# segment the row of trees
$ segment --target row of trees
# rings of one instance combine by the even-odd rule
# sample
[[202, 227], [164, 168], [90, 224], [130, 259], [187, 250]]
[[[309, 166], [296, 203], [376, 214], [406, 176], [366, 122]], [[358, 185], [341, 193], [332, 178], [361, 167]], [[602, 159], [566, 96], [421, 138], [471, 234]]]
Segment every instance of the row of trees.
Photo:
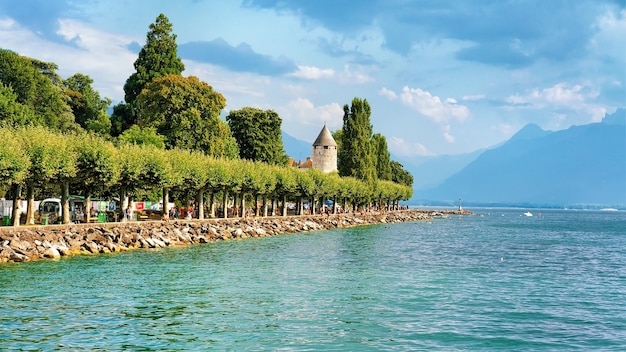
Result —
[[[125, 100], [114, 107], [111, 117], [107, 112], [112, 100], [101, 96], [92, 86], [93, 80], [88, 76], [78, 73], [64, 80], [56, 72], [58, 66], [0, 49], [0, 128], [5, 128], [4, 134], [19, 135], [20, 147], [28, 157], [20, 157], [5, 148], [0, 159], [4, 174], [0, 175], [11, 182], [0, 183], [0, 194], [7, 191], [6, 185], [12, 185], [14, 198], [20, 195], [19, 188], [25, 188], [29, 199], [38, 191], [37, 196], [59, 193], [61, 184], [64, 196], [69, 188], [87, 196], [99, 195], [111, 189], [111, 179], [130, 186], [132, 180], [118, 179], [115, 172], [103, 172], [112, 169], [99, 164], [109, 160], [103, 150], [116, 150], [111, 155], [132, 155], [139, 159], [128, 163], [141, 163], [157, 155], [176, 158], [183, 150], [195, 157], [221, 161], [244, 159], [261, 169], [269, 165], [284, 166], [288, 160], [281, 139], [281, 119], [275, 111], [247, 107], [230, 112], [224, 121], [220, 116], [226, 105], [226, 98], [206, 83], [193, 76], [182, 77], [184, 66], [177, 53], [176, 35], [172, 34], [172, 25], [162, 13], [151, 26], [134, 66], [136, 70], [124, 84]], [[377, 133], [373, 135], [369, 119], [370, 109], [368, 103], [355, 98], [351, 111], [345, 107], [344, 128], [335, 133], [344, 137], [335, 139], [348, 147], [339, 149], [339, 175], [364, 181], [362, 199], [372, 199], [372, 191], [387, 184], [376, 180], [391, 181], [410, 187], [413, 179], [398, 162], [390, 161], [385, 138]], [[80, 165], [75, 166], [62, 153], [93, 153], [91, 159], [83, 157]], [[156, 178], [159, 184], [167, 188], [170, 176], [154, 174], [146, 179]], [[142, 191], [155, 188], [142, 186], [128, 192], [136, 196]], [[25, 177], [19, 166], [23, 163], [31, 163]], [[228, 168], [243, 167], [247, 163], [233, 161]], [[180, 187], [170, 187], [176, 195], [184, 193]], [[172, 167], [176, 161], [162, 161]], [[359, 117], [358, 122], [350, 123], [353, 117]], [[367, 130], [356, 133], [363, 125]], [[81, 172], [73, 175], [72, 167]], [[72, 147], [68, 149], [63, 143], [69, 143]], [[134, 151], [123, 152], [128, 147]]]
[[[266, 216], [268, 200], [279, 201], [282, 207], [282, 214], [286, 216], [286, 202], [291, 201], [299, 205], [299, 211], [305, 199], [314, 204], [317, 200], [332, 199], [338, 204], [354, 208], [373, 203], [382, 207], [395, 206], [399, 200], [408, 199], [412, 194], [411, 187], [388, 181], [378, 181], [373, 186], [352, 177], [339, 177], [337, 173], [327, 174], [315, 169], [304, 170], [239, 159], [231, 160], [213, 158], [199, 152], [180, 149], [163, 150], [151, 145], [140, 145], [125, 143], [115, 144], [92, 133], [63, 134], [51, 132], [44, 127], [0, 128], [0, 138], [5, 144], [0, 150], [0, 176], [11, 188], [14, 198], [14, 210], [18, 210], [17, 203], [23, 187], [28, 201], [27, 223], [34, 223], [34, 200], [36, 195], [62, 193], [63, 223], [70, 223], [70, 217], [68, 201], [70, 193], [85, 195], [87, 205], [92, 196], [119, 196], [122, 208], [127, 208], [130, 197], [155, 192], [161, 194], [165, 213], [172, 193], [179, 199], [195, 200], [199, 218], [204, 218], [204, 199], [208, 194], [211, 216], [215, 216], [215, 203], [219, 200], [225, 210], [230, 203], [245, 209], [247, 200], [253, 202], [255, 210], [258, 204], [262, 204]], [[12, 224], [19, 225], [18, 211], [13, 211]]]

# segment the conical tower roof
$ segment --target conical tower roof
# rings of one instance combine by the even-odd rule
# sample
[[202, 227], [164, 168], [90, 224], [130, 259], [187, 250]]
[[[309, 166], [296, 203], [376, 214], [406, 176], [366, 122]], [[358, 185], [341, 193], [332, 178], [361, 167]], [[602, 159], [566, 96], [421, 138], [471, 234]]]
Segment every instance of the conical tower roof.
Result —
[[315, 141], [314, 140], [313, 146], [337, 146], [337, 144], [335, 141], [325, 123], [324, 126], [320, 133]]

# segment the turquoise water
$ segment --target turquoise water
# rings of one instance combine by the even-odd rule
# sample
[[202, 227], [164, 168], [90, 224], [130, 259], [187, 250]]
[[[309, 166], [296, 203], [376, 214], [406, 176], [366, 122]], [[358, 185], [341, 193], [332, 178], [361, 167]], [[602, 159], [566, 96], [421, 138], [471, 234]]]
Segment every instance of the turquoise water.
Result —
[[341, 351], [474, 350], [498, 351], [541, 350], [626, 350], [626, 212], [542, 211], [543, 218], [521, 216], [523, 210], [476, 210], [484, 216], [465, 216], [426, 222], [391, 224], [198, 245], [192, 247], [16, 264], [0, 265], [0, 350], [259, 350], [292, 351], [337, 350]]

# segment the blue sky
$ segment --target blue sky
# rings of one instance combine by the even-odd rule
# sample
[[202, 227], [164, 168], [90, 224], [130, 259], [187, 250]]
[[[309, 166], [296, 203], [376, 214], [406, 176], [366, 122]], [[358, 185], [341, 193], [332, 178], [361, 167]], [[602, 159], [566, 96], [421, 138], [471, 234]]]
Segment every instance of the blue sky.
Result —
[[227, 98], [227, 111], [249, 106], [276, 110], [283, 120], [283, 130], [295, 137], [312, 143], [325, 122], [332, 131], [341, 127], [344, 106], [355, 97], [367, 99], [371, 105], [373, 130], [386, 136], [392, 153], [403, 158], [471, 152], [503, 142], [528, 123], [535, 123], [545, 129], [558, 130], [596, 121], [626, 104], [626, 0], [503, 0], [499, 1], [431, 0], [321, 0], [311, 1], [265, 0], [222, 1], [206, 0], [0, 0], [0, 47], [41, 60], [55, 62], [64, 78], [78, 72], [92, 76], [95, 88], [116, 103], [123, 99], [123, 85], [133, 69], [139, 48], [144, 45], [148, 27], [161, 12], [171, 20], [187, 76], [196, 75]]

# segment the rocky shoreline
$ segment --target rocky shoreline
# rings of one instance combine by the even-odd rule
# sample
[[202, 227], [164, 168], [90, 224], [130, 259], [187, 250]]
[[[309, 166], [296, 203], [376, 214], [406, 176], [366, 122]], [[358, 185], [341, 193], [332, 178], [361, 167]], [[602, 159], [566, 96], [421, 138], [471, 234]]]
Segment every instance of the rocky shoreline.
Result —
[[[0, 228], [0, 263], [15, 262], [23, 262], [48, 258], [55, 259], [65, 256], [111, 253], [137, 249], [150, 249], [181, 246], [214, 241], [272, 236], [283, 234], [385, 223], [406, 222], [431, 219], [433, 214], [442, 211], [405, 210], [379, 213], [304, 216], [219, 219], [198, 220], [154, 221], [138, 222], [12, 227]], [[459, 214], [459, 212], [448, 211], [447, 214]]]

